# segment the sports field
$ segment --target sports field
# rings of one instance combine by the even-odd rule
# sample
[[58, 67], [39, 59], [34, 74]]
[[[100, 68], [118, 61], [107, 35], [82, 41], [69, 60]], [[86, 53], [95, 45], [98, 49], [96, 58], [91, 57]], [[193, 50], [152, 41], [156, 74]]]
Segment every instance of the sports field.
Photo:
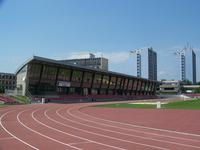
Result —
[[[192, 100], [184, 101], [173, 102], [170, 102], [166, 104], [161, 104], [161, 108], [164, 109], [200, 109], [200, 99], [196, 100]], [[114, 104], [108, 104], [104, 105], [100, 105], [96, 106], [99, 107], [116, 108], [141, 108], [145, 109], [147, 108], [152, 109], [156, 108], [156, 103], [154, 104], [145, 104], [129, 103], [118, 103]]]

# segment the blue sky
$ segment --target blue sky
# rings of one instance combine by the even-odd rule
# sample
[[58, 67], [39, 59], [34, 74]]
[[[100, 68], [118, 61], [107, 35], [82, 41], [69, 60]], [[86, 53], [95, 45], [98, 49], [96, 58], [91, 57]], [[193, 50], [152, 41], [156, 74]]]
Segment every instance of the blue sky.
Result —
[[200, 24], [200, 8], [200, 0], [56, 0], [0, 0], [0, 72], [13, 72], [27, 59], [34, 55], [58, 59], [69, 58], [72, 53], [84, 51], [97, 52], [102, 52], [104, 56], [110, 59], [109, 69], [114, 71], [132, 74], [131, 58], [129, 56], [129, 50], [144, 47], [152, 46], [158, 55], [158, 78], [175, 79], [179, 79], [179, 63], [178, 58], [173, 55], [174, 51], [182, 48], [188, 41], [194, 48], [197, 55], [197, 70], [198, 82], [200, 79], [200, 71], [198, 67], [200, 63], [199, 57], [200, 53], [200, 32], [199, 28]]

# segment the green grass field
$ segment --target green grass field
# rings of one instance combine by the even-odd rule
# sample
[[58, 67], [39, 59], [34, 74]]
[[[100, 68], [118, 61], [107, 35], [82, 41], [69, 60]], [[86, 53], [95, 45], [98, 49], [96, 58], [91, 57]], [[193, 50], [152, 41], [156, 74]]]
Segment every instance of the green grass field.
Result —
[[119, 104], [119, 103], [115, 104], [111, 104], [99, 105], [95, 106], [98, 107], [113, 108], [156, 108], [156, 105], [144, 104], [136, 104], [122, 103]]
[[182, 101], [176, 102], [165, 104], [161, 107], [163, 108], [170, 109], [200, 109], [200, 99], [196, 100], [194, 100]]
[[0, 102], [0, 108], [5, 107], [8, 105], [2, 104]]
[[21, 104], [26, 104], [30, 103], [28, 97], [24, 96], [9, 96], [14, 99]]
[[[200, 99], [196, 100], [182, 101], [177, 102], [173, 102], [166, 104], [162, 104], [161, 107], [163, 109], [200, 109]], [[150, 104], [137, 104], [121, 103], [122, 104], [117, 103], [119, 104], [115, 104], [99, 105], [95, 107], [99, 107], [114, 108], [136, 108], [151, 109], [155, 109], [156, 107], [156, 105]]]

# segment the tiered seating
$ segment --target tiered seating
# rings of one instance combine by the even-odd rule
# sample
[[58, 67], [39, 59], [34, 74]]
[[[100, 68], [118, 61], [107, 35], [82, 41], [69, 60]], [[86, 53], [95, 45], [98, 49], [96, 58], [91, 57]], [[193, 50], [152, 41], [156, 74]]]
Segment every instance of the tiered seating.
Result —
[[1, 101], [6, 104], [16, 104], [17, 103], [16, 100], [12, 99], [12, 98], [0, 95], [0, 101]]

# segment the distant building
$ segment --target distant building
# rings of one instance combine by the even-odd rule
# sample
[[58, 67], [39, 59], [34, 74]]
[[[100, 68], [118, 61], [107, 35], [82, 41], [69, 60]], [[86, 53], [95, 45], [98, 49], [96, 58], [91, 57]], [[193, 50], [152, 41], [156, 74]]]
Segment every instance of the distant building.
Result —
[[192, 48], [188, 46], [186, 47], [182, 50], [180, 52], [176, 52], [180, 55], [180, 78], [182, 81], [187, 80], [191, 81], [194, 85], [196, 82], [196, 55]]
[[81, 53], [77, 55], [72, 59], [62, 60], [59, 61], [63, 63], [76, 65], [83, 66], [95, 69], [106, 71], [108, 71], [108, 59], [102, 57], [98, 57], [96, 58], [94, 54], [90, 53]]
[[160, 93], [165, 94], [177, 94], [181, 92], [181, 90], [180, 81], [175, 81], [172, 80], [168, 81], [162, 81], [160, 85]]
[[15, 74], [9, 73], [0, 73], [0, 87], [1, 89], [10, 90], [14, 90], [16, 86], [16, 79]]
[[131, 51], [131, 53], [135, 53], [134, 58], [136, 58], [136, 64], [134, 66], [138, 69], [134, 70], [134, 75], [138, 75], [136, 76], [139, 77], [146, 78], [152, 80], [157, 80], [157, 53], [152, 49], [154, 48], [146, 48], [146, 49]]
[[148, 48], [148, 79], [155, 80], [157, 80], [157, 54], [154, 50], [153, 52], [153, 48]]
[[200, 85], [183, 85], [182, 88], [182, 92], [185, 93], [195, 93], [195, 90], [200, 89]]

